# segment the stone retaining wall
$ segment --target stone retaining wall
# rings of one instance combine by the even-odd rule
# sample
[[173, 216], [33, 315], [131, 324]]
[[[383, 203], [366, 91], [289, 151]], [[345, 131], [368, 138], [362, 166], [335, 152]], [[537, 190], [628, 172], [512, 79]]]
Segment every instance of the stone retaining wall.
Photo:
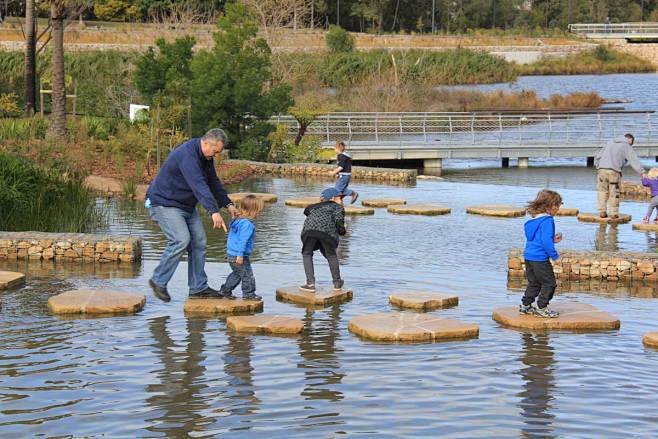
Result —
[[651, 197], [650, 189], [644, 186], [640, 183], [622, 182], [620, 188], [620, 194], [625, 198], [644, 200], [649, 200]]
[[0, 259], [7, 260], [23, 259], [36, 260], [48, 260], [92, 263], [97, 262], [133, 262], [141, 260], [141, 238], [88, 234], [52, 233], [36, 232], [0, 232]]
[[[336, 165], [326, 164], [303, 163], [299, 164], [279, 164], [273, 163], [251, 162], [246, 161], [254, 170], [256, 174], [267, 174], [285, 177], [294, 176], [327, 177], [329, 171], [335, 169]], [[354, 180], [376, 181], [387, 182], [406, 182], [411, 183], [415, 182], [417, 175], [417, 170], [412, 169], [379, 168], [355, 166], [352, 169], [352, 176]]]
[[[609, 281], [638, 281], [643, 280], [653, 282], [658, 282], [658, 254], [650, 253], [603, 252], [595, 251], [577, 251], [565, 250], [560, 252], [560, 258], [553, 266], [556, 276], [562, 279], [576, 280], [581, 279], [601, 279]], [[513, 278], [519, 278], [524, 277], [524, 265], [523, 251], [519, 249], [512, 249], [508, 254], [508, 277]]]

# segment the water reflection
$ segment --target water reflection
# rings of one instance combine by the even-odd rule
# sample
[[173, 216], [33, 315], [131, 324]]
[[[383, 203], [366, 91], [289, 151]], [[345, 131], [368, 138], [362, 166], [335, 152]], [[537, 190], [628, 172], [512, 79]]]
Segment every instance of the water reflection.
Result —
[[250, 337], [237, 334], [227, 331], [228, 347], [223, 359], [225, 372], [228, 377], [228, 387], [230, 394], [230, 398], [238, 401], [238, 405], [226, 409], [230, 414], [241, 415], [248, 415], [254, 413], [261, 401], [257, 398], [253, 381], [253, 373], [254, 369], [251, 363], [253, 346], [253, 342]]
[[552, 402], [554, 398], [552, 393], [555, 387], [555, 379], [553, 374], [555, 367], [555, 362], [553, 349], [550, 345], [549, 333], [533, 333], [521, 332], [523, 346], [519, 360], [523, 366], [520, 371], [523, 382], [523, 389], [518, 395], [521, 399], [518, 406], [522, 409], [521, 415], [523, 419], [522, 437], [531, 438], [540, 436], [545, 437], [553, 437], [553, 424], [555, 416], [552, 412], [553, 407]]
[[[639, 280], [628, 280], [608, 281], [604, 279], [578, 279], [574, 280], [557, 278], [558, 285], [556, 294], [573, 293], [579, 293], [586, 292], [608, 297], [627, 297], [650, 298], [658, 298], [658, 283]], [[523, 278], [508, 278], [507, 287], [510, 291], [517, 293], [525, 290], [528, 281]]]
[[595, 250], [600, 251], [613, 251], [611, 252], [619, 251], [619, 237], [618, 239], [619, 232], [617, 224], [612, 224], [608, 225], [604, 224], [599, 224], [596, 234], [595, 243]]

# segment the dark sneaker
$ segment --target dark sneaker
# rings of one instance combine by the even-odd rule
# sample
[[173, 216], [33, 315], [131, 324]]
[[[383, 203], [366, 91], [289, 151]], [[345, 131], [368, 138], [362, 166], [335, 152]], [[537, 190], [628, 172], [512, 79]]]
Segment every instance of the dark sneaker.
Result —
[[600, 218], [607, 218], [608, 216], [606, 212], [600, 212], [599, 215]]
[[531, 315], [535, 314], [535, 308], [532, 304], [530, 305], [525, 305], [521, 304], [519, 307], [519, 313], [522, 314]]
[[337, 290], [341, 290], [344, 284], [344, 280], [342, 279], [339, 280], [334, 282], [334, 289]]
[[223, 298], [225, 297], [221, 292], [210, 287], [207, 287], [205, 290], [195, 293], [188, 294], [190, 298], [205, 298], [214, 299]]
[[539, 317], [548, 318], [557, 318], [559, 315], [559, 313], [555, 311], [551, 310], [547, 307], [543, 308], [537, 308], [534, 310], [534, 314]]
[[313, 284], [308, 284], [308, 283], [299, 287], [299, 288], [301, 291], [314, 293], [316, 290], [315, 285]]
[[233, 295], [231, 291], [227, 291], [223, 292], [220, 291], [221, 298], [227, 299], [230, 300], [235, 300], [236, 298], [237, 297]]
[[159, 286], [152, 281], [152, 279], [149, 279], [149, 286], [152, 288], [153, 292], [156, 297], [164, 302], [170, 302], [171, 298], [168, 292], [166, 287], [163, 287]]
[[247, 294], [243, 295], [242, 299], [244, 300], [257, 301], [261, 301], [262, 299], [262, 297], [253, 293], [249, 294]]
[[359, 194], [355, 191], [354, 190], [351, 199], [350, 204], [353, 204], [357, 201]]
[[614, 220], [619, 219], [619, 215], [617, 214], [612, 214], [610, 218]]

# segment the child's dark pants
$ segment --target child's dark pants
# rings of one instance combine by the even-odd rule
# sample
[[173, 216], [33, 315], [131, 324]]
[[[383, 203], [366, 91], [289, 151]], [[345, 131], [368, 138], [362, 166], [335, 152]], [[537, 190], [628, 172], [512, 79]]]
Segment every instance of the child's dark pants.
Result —
[[537, 304], [539, 308], [544, 308], [548, 305], [554, 294], [557, 285], [552, 265], [549, 261], [531, 261], [525, 260], [525, 269], [528, 285], [522, 300], [523, 305], [527, 306], [532, 304], [538, 296]]
[[313, 254], [315, 250], [319, 250], [328, 261], [333, 280], [335, 282], [340, 280], [340, 272], [338, 260], [336, 252], [336, 247], [329, 242], [312, 237], [307, 237], [303, 242], [302, 252], [303, 258], [304, 268], [308, 284], [315, 285], [315, 280], [313, 260]]

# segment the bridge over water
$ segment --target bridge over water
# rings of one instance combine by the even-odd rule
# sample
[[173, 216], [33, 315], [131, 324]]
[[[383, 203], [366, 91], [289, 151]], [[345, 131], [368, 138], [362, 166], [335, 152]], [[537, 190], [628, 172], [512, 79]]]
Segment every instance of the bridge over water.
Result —
[[[425, 167], [441, 168], [443, 159], [499, 158], [506, 167], [511, 159], [518, 159], [519, 166], [527, 167], [530, 158], [587, 158], [590, 165], [597, 150], [610, 138], [630, 132], [636, 137], [635, 149], [640, 156], [658, 157], [658, 116], [652, 111], [622, 111], [613, 110], [592, 112], [542, 112], [510, 113], [506, 112], [476, 113], [463, 112], [451, 113], [432, 112], [404, 113], [332, 113], [317, 118], [308, 128], [306, 135], [319, 137], [324, 146], [331, 147], [338, 140], [344, 140], [355, 160], [422, 160]], [[273, 118], [272, 122], [286, 125], [291, 136], [296, 135], [299, 125], [292, 116], [278, 116]]]
[[641, 23], [611, 23], [583, 24], [581, 23], [569, 25], [569, 31], [573, 33], [581, 35], [587, 38], [596, 39], [625, 39], [629, 42], [643, 42], [658, 41], [658, 23], [643, 22]]

